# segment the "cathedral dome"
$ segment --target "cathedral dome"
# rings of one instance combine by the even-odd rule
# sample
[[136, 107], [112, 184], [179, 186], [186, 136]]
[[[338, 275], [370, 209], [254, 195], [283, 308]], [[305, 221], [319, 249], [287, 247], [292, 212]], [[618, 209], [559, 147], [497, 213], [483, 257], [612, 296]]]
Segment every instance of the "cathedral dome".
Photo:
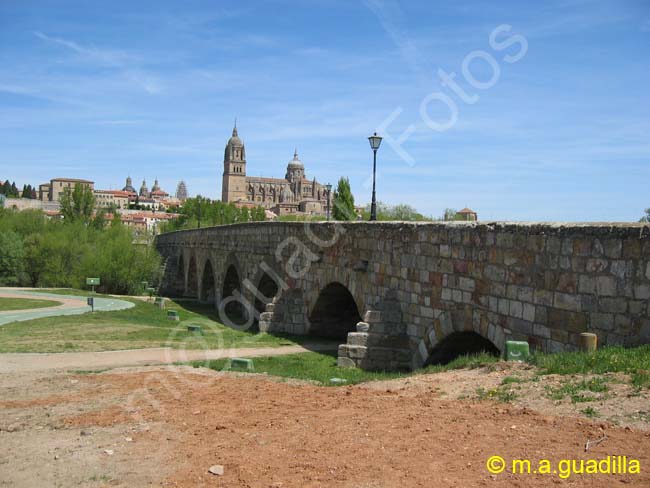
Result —
[[293, 159], [288, 163], [288, 168], [297, 168], [304, 169], [304, 166], [302, 162], [298, 157], [297, 150], [295, 150]]
[[130, 176], [126, 178], [126, 184], [123, 188], [122, 191], [126, 191], [132, 193], [137, 193], [135, 189], [132, 185], [132, 180]]

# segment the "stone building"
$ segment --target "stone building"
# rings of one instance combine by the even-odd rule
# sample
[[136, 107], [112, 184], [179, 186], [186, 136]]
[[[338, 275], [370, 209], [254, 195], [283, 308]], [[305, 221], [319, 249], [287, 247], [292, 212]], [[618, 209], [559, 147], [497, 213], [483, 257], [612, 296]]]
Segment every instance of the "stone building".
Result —
[[239, 138], [236, 125], [232, 132], [232, 136], [225, 147], [222, 186], [222, 201], [243, 205], [255, 204], [273, 212], [277, 215], [296, 214], [325, 214], [327, 205], [328, 195], [326, 187], [317, 182], [315, 178], [311, 180], [307, 179], [304, 166], [300, 160], [296, 150], [292, 160], [288, 163], [286, 173], [284, 178], [246, 176], [246, 156], [244, 142]]
[[477, 213], [474, 211], [466, 207], [461, 210], [457, 212], [457, 220], [472, 221], [476, 221], [478, 220]]
[[66, 188], [73, 190], [75, 185], [79, 184], [83, 187], [87, 187], [93, 190], [94, 188], [94, 182], [89, 180], [70, 178], [53, 178], [49, 183], [39, 184], [39, 200], [43, 201], [58, 202], [63, 194]]
[[130, 193], [126, 191], [112, 190], [96, 190], [93, 191], [95, 199], [95, 204], [96, 208], [109, 208], [113, 207], [117, 209], [126, 209], [129, 207]]
[[175, 197], [179, 200], [183, 201], [187, 199], [188, 197], [187, 185], [186, 185], [185, 181], [181, 180], [177, 185]]

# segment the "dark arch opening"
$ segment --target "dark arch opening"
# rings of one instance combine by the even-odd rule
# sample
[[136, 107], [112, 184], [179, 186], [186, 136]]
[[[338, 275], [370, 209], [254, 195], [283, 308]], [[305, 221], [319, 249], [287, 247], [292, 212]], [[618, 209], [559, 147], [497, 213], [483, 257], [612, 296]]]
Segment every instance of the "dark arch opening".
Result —
[[277, 283], [266, 273], [264, 273], [261, 278], [258, 284], [255, 295], [255, 301], [254, 305], [256, 310], [260, 314], [264, 312], [267, 304], [273, 301], [279, 290]]
[[201, 295], [200, 299], [205, 302], [214, 303], [215, 299], [215, 283], [213, 269], [210, 260], [207, 260], [203, 270], [201, 291]]
[[446, 337], [435, 346], [428, 359], [427, 364], [434, 364], [444, 365], [463, 355], [472, 355], [482, 353], [490, 354], [497, 357], [500, 353], [498, 349], [491, 341], [472, 331], [463, 331], [461, 332], [455, 332]]
[[[241, 296], [241, 283], [239, 275], [234, 265], [230, 265], [227, 270], [224, 278], [224, 282], [222, 292], [222, 301], [226, 300], [227, 298], [236, 296], [234, 292], [238, 292], [237, 296]], [[221, 318], [223, 322], [226, 318], [231, 322], [237, 325], [240, 325], [246, 323], [247, 319], [246, 311], [241, 300], [227, 300], [225, 307], [223, 307], [222, 312], [227, 316]]]
[[174, 282], [174, 291], [177, 296], [182, 296], [183, 294], [185, 283], [185, 270], [183, 254], [180, 254], [178, 259], [177, 266], [177, 270]]
[[189, 262], [187, 284], [187, 297], [198, 298], [197, 293], [198, 282], [197, 281], [197, 269], [196, 262], [194, 256], [192, 256]]
[[321, 292], [318, 298], [309, 318], [311, 326], [310, 331], [311, 335], [339, 340], [343, 342], [347, 341], [347, 333], [356, 331], [356, 325], [361, 319], [358, 309], [353, 297], [346, 287], [340, 283], [336, 282], [327, 285]]

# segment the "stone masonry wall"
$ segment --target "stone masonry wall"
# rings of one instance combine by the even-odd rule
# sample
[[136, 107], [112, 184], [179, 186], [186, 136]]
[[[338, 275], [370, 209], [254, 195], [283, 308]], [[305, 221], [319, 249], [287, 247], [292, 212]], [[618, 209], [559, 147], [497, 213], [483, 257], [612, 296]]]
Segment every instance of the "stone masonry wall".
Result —
[[[188, 290], [189, 265], [193, 259], [197, 268], [195, 289], [200, 291], [203, 269], [208, 258], [213, 265], [218, 304], [226, 267], [235, 265], [241, 278], [257, 285], [265, 265], [284, 280], [279, 293], [260, 319], [260, 325], [272, 332], [309, 333], [309, 316], [321, 290], [330, 282], [340, 282], [351, 292], [363, 320], [339, 348], [339, 364], [374, 369], [408, 369], [423, 366], [435, 345], [454, 332], [475, 331], [502, 349], [506, 339], [528, 340], [533, 347], [549, 352], [575, 349], [580, 332], [589, 331], [596, 333], [601, 344], [635, 345], [650, 342], [650, 226], [642, 224], [605, 224], [421, 223], [387, 222], [324, 223], [264, 222], [177, 232], [159, 236], [156, 244], [168, 263], [163, 289], [181, 281]], [[243, 287], [243, 295], [252, 299], [254, 293]], [[183, 255], [183, 269], [178, 270], [179, 256]]]

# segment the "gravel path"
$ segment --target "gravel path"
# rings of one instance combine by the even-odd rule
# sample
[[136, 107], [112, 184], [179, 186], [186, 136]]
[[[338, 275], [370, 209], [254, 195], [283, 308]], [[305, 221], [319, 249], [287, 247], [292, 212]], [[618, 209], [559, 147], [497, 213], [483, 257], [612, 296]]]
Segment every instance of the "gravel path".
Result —
[[[53, 299], [63, 304], [57, 306], [26, 310], [0, 312], [0, 326], [12, 322], [19, 321], [23, 321], [52, 316], [83, 314], [91, 311], [91, 307], [87, 305], [87, 297], [65, 295], [43, 292], [38, 292], [30, 289], [8, 288], [0, 288], [0, 297], [16, 298]], [[135, 305], [131, 302], [114, 298], [95, 297], [95, 311], [113, 311], [127, 309]]]

